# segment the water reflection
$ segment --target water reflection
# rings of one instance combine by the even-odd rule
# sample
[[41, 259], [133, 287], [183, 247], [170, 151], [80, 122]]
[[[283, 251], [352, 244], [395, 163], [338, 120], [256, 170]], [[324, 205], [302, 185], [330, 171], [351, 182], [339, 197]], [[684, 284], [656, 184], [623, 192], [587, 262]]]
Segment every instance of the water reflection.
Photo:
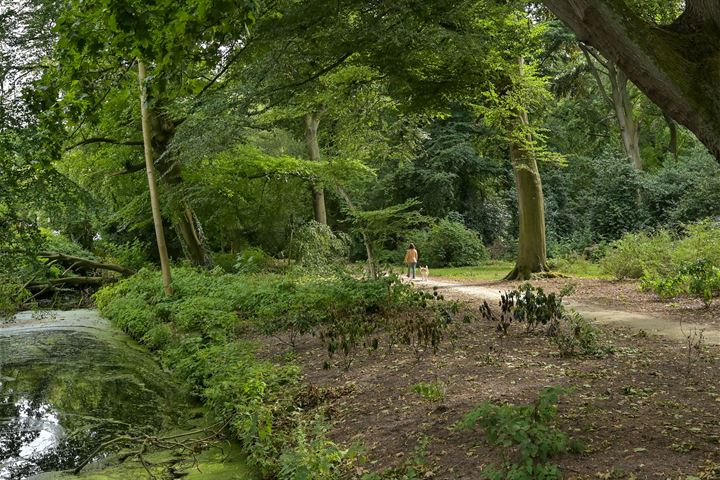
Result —
[[147, 355], [114, 337], [98, 338], [97, 334], [74, 330], [20, 331], [6, 336], [0, 328], [0, 480], [20, 480], [41, 472], [71, 469], [93, 452], [102, 439], [125, 433], [137, 433], [167, 426], [177, 414], [179, 392]]
[[[0, 458], [5, 458], [0, 466], [0, 479], [6, 479], [39, 472], [38, 459], [51, 453], [57, 448], [64, 436], [64, 430], [59, 421], [58, 414], [50, 404], [35, 405], [30, 399], [23, 397], [11, 405], [16, 410], [9, 415], [3, 411], [1, 418], [10, 419], [4, 423], [0, 440]], [[10, 400], [7, 396], [4, 401]]]

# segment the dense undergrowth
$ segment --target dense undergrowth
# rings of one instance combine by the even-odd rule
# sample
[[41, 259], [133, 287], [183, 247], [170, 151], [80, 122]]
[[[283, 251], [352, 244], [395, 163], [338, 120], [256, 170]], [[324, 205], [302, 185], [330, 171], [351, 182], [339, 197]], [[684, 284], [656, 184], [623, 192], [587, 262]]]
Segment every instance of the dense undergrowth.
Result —
[[420, 292], [392, 277], [371, 281], [340, 274], [320, 277], [301, 273], [281, 275], [267, 274], [241, 275], [224, 273], [221, 269], [203, 272], [188, 268], [176, 268], [173, 273], [175, 292], [172, 297], [164, 297], [159, 272], [143, 270], [132, 277], [105, 288], [95, 295], [100, 312], [133, 337], [157, 353], [166, 368], [189, 383], [200, 398], [219, 416], [233, 416], [232, 432], [243, 445], [249, 461], [264, 478], [300, 479], [348, 479], [361, 461], [361, 454], [356, 449], [342, 449], [324, 436], [322, 407], [308, 408], [316, 402], [308, 398], [308, 388], [301, 383], [299, 368], [291, 363], [276, 363], [257, 357], [258, 345], [249, 339], [258, 334], [276, 335], [291, 345], [299, 335], [311, 333], [320, 337], [327, 347], [330, 361], [337, 358], [339, 365], [348, 368], [355, 352], [363, 348], [374, 349], [386, 338], [391, 344], [403, 341], [421, 351], [436, 348], [456, 309], [452, 304], [440, 301], [438, 296]]
[[682, 232], [678, 233], [667, 229], [661, 229], [653, 233], [642, 232], [629, 234], [617, 241], [602, 262], [604, 270], [619, 279], [627, 278], [640, 279], [643, 290], [651, 291], [664, 298], [672, 298], [684, 294], [699, 298], [708, 306], [720, 291], [720, 227], [715, 220], [706, 220], [698, 223], [685, 226]]

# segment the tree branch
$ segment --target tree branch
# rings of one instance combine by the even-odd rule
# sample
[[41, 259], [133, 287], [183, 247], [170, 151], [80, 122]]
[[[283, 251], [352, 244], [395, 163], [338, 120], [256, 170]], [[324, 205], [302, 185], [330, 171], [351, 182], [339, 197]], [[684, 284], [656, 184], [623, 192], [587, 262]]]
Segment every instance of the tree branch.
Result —
[[71, 146], [65, 148], [66, 151], [69, 151], [75, 148], [85, 145], [97, 143], [106, 143], [118, 145], [140, 146], [144, 145], [142, 141], [128, 140], [117, 140], [109, 138], [101, 137], [92, 137], [79, 142]]

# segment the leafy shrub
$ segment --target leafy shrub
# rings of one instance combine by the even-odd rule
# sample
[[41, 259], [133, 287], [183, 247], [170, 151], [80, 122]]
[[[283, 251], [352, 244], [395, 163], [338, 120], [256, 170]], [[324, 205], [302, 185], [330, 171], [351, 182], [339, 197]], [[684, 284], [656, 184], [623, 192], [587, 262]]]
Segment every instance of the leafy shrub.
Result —
[[550, 330], [549, 335], [553, 344], [557, 346], [562, 357], [571, 357], [577, 355], [598, 356], [602, 356], [610, 352], [612, 349], [601, 341], [598, 329], [594, 327], [581, 315], [578, 312], [573, 311], [564, 313], [561, 319], [554, 324]]
[[273, 258], [266, 254], [262, 249], [255, 247], [251, 247], [242, 251], [237, 257], [235, 265], [235, 271], [239, 273], [256, 273], [264, 271], [273, 266], [274, 262]]
[[438, 343], [458, 306], [443, 303], [439, 296], [417, 290], [393, 277], [376, 280], [362, 280], [346, 275], [321, 277], [289, 273], [285, 275], [267, 274], [238, 275], [224, 273], [219, 267], [208, 272], [179, 266], [173, 270], [174, 296], [164, 296], [159, 272], [142, 269], [135, 275], [104, 288], [94, 296], [101, 312], [134, 338], [156, 351], [165, 366], [191, 385], [195, 393], [219, 416], [232, 418], [232, 432], [241, 442], [249, 462], [266, 478], [344, 478], [339, 474], [353, 457], [319, 434], [317, 423], [297, 400], [301, 389], [299, 369], [290, 363], [282, 365], [260, 360], [256, 354], [256, 345], [239, 337], [248, 327], [270, 334], [283, 334], [290, 330], [315, 333], [325, 338], [327, 348], [343, 355], [348, 367], [357, 348], [377, 346], [376, 329], [404, 333], [410, 342], [428, 349]]
[[[280, 465], [279, 480], [336, 480], [343, 477], [344, 473], [350, 468], [357, 457], [357, 453], [348, 449], [341, 449], [333, 442], [326, 438], [325, 430], [316, 426], [301, 424], [295, 431], [295, 449], [283, 453], [280, 458]], [[305, 430], [314, 426], [316, 430], [310, 434]]]
[[551, 293], [546, 295], [542, 288], [535, 287], [528, 282], [515, 289], [503, 293], [499, 302], [500, 310], [500, 316], [495, 315], [486, 301], [480, 306], [481, 315], [487, 320], [497, 323], [497, 330], [506, 335], [512, 322], [525, 323], [527, 331], [531, 331], [540, 325], [544, 326], [550, 323], [561, 320], [565, 312], [562, 302], [562, 298], [569, 293], [569, 289], [563, 289], [559, 294]]
[[148, 261], [146, 254], [147, 249], [147, 245], [137, 240], [130, 241], [123, 244], [118, 244], [102, 241], [94, 243], [94, 249], [98, 255], [108, 262], [118, 264], [136, 271], [140, 269], [146, 265]]
[[642, 277], [646, 271], [661, 272], [666, 272], [672, 269], [674, 262], [672, 256], [674, 244], [673, 236], [666, 230], [659, 230], [654, 235], [643, 232], [626, 234], [623, 238], [611, 244], [609, 252], [601, 261], [602, 270], [618, 279], [632, 278], [636, 279]]
[[503, 447], [504, 461], [500, 466], [491, 465], [484, 468], [481, 473], [481, 478], [493, 480], [548, 480], [561, 478], [561, 473], [558, 467], [550, 462], [552, 457], [568, 452], [571, 446], [567, 435], [558, 429], [554, 424], [557, 414], [557, 403], [560, 395], [564, 390], [557, 387], [551, 387], [543, 390], [534, 403], [527, 405], [514, 405], [510, 404], [498, 405], [488, 402], [482, 403], [466, 415], [458, 427], [470, 430], [478, 424], [483, 428], [485, 437], [490, 444]]
[[476, 232], [467, 228], [460, 222], [445, 218], [441, 220], [431, 229], [425, 242], [417, 242], [420, 256], [420, 263], [427, 263], [431, 266], [438, 267], [448, 267], [471, 266], [477, 265], [489, 257], [487, 250]]
[[642, 277], [641, 289], [653, 292], [664, 298], [672, 298], [685, 293], [702, 299], [706, 307], [710, 306], [714, 297], [720, 292], [720, 269], [707, 260], [701, 259], [688, 264], [681, 265], [676, 271], [664, 276], [659, 275]]
[[234, 253], [227, 252], [225, 253], [214, 253], [212, 257], [213, 266], [221, 268], [225, 273], [232, 273], [236, 271], [236, 265], [238, 261], [237, 255]]
[[45, 251], [62, 253], [67, 255], [76, 256], [93, 260], [97, 260], [97, 257], [73, 241], [58, 232], [42, 228], [40, 230], [43, 239], [41, 248]]
[[424, 382], [420, 382], [412, 385], [412, 391], [420, 395], [427, 400], [435, 402], [444, 400], [445, 394], [443, 386], [437, 382], [430, 383]]
[[0, 322], [3, 317], [13, 315], [17, 310], [20, 305], [30, 297], [30, 293], [22, 287], [24, 285], [12, 277], [3, 275], [0, 275]]
[[611, 249], [601, 263], [603, 270], [619, 279], [625, 278], [658, 277], [666, 276], [695, 261], [705, 261], [720, 268], [720, 227], [716, 221], [704, 220], [684, 227], [684, 234], [679, 237], [668, 230], [662, 229], [652, 234], [642, 232], [628, 234], [611, 245]]
[[294, 233], [292, 241], [290, 256], [303, 266], [317, 268], [340, 262], [340, 261], [348, 256], [348, 240], [333, 233], [331, 229], [327, 225], [321, 224], [315, 221], [310, 221], [302, 226]]

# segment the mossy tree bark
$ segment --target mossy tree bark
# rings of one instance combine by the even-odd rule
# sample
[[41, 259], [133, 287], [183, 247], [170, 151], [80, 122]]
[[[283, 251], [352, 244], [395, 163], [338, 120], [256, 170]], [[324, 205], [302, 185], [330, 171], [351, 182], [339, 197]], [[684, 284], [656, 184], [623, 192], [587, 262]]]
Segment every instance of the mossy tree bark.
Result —
[[671, 24], [659, 25], [644, 19], [623, 0], [544, 0], [545, 4], [574, 31], [579, 40], [596, 48], [603, 56], [616, 64], [628, 77], [641, 90], [670, 117], [693, 132], [715, 157], [720, 161], [720, 98], [717, 94], [717, 86], [720, 82], [720, 3], [716, 0], [686, 0], [684, 12]]
[[145, 67], [142, 61], [138, 61], [138, 78], [140, 89], [141, 118], [143, 137], [144, 152], [149, 191], [154, 225], [161, 266], [164, 293], [170, 297], [173, 293], [172, 280], [168, 253], [166, 244], [155, 175], [153, 156], [152, 139], [152, 129], [149, 110], [147, 107], [147, 93], [145, 77]]
[[[320, 153], [317, 133], [323, 109], [318, 110], [318, 111], [306, 114], [304, 118], [306, 130], [306, 141], [308, 152], [308, 158], [312, 161], [320, 161]], [[327, 224], [327, 219], [323, 184], [316, 181], [311, 181], [311, 192], [313, 196], [313, 205], [315, 221], [322, 224]]]
[[[534, 274], [547, 271], [546, 235], [545, 230], [544, 199], [540, 174], [535, 156], [523, 149], [523, 146], [511, 142], [510, 149], [510, 156], [514, 172], [517, 195], [519, 218], [519, 236], [518, 253], [515, 268], [504, 278], [508, 280], [528, 280]], [[527, 113], [521, 112], [518, 119], [519, 123], [527, 125], [528, 121]]]

